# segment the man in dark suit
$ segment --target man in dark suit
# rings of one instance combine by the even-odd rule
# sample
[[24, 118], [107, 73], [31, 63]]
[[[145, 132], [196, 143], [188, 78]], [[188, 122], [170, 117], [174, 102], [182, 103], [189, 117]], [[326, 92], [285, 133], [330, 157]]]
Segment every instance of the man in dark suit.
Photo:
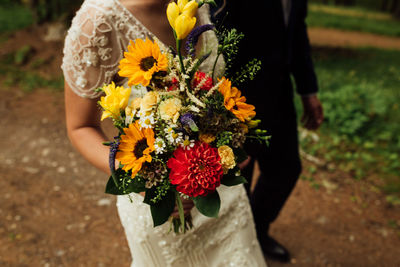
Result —
[[[292, 75], [296, 85], [296, 92], [300, 94], [303, 106], [302, 121], [306, 129], [317, 129], [323, 121], [323, 115], [322, 106], [317, 96], [318, 87], [310, 52], [310, 46], [305, 21], [307, 10], [307, 0], [276, 0], [254, 1], [226, 0], [218, 3], [225, 2], [223, 11], [215, 14], [215, 24], [221, 23], [229, 28], [235, 28], [244, 34], [235, 63], [238, 69], [246, 64], [250, 59], [255, 58], [262, 60], [262, 68], [255, 80], [239, 85], [248, 102], [256, 106], [257, 118], [262, 119], [261, 128], [267, 129], [272, 137], [269, 146], [261, 148], [257, 145], [248, 145], [246, 149], [251, 157], [251, 162], [242, 172], [250, 181], [247, 188], [255, 222], [259, 240], [265, 255], [283, 261], [290, 261], [289, 252], [280, 244], [269, 235], [269, 226], [275, 220], [294, 187], [301, 172], [301, 163], [299, 155], [296, 112], [293, 99], [294, 95], [291, 79]], [[258, 160], [261, 173], [254, 191], [250, 194], [250, 188], [254, 160]]]

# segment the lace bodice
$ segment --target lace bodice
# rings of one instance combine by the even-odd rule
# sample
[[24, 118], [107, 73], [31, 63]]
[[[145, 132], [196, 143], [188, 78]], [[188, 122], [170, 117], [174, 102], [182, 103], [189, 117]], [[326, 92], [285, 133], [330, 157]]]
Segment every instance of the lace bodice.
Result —
[[[95, 92], [96, 88], [103, 86], [104, 83], [109, 83], [115, 79], [118, 71], [118, 65], [130, 40], [149, 38], [155, 40], [158, 39], [117, 0], [85, 0], [73, 20], [65, 40], [64, 49], [64, 56], [62, 66], [65, 80], [75, 93], [82, 97], [89, 98], [96, 98], [103, 92]], [[214, 33], [209, 31], [203, 34], [199, 41], [200, 53], [204, 53], [212, 50], [216, 55], [217, 39]], [[208, 5], [204, 5], [199, 9], [197, 17], [200, 24], [204, 24], [211, 23], [209, 17], [209, 9]], [[202, 65], [202, 69], [211, 69], [213, 55]], [[167, 49], [159, 40], [162, 49]], [[222, 61], [219, 65], [223, 65]]]

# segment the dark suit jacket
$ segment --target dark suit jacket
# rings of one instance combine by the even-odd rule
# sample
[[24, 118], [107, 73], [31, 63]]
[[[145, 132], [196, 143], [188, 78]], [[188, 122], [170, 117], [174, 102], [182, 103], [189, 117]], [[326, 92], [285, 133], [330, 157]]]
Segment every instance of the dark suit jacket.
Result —
[[[296, 83], [297, 92], [302, 95], [312, 94], [318, 91], [317, 81], [310, 53], [310, 47], [305, 20], [307, 12], [307, 0], [292, 0], [288, 26], [286, 27], [284, 21], [281, 0], [262, 0], [258, 1], [250, 0], [227, 0], [227, 5], [223, 12], [219, 13], [215, 20], [216, 24], [220, 23], [228, 28], [235, 28], [240, 32], [244, 33], [245, 37], [241, 42], [239, 54], [236, 60], [236, 66], [242, 66], [248, 62], [251, 58], [257, 58], [262, 60], [262, 69], [257, 78], [256, 82], [251, 84], [258, 86], [270, 87], [264, 90], [272, 90], [280, 84], [278, 80], [286, 77], [292, 74]], [[245, 94], [248, 95], [250, 91], [246, 90]]]

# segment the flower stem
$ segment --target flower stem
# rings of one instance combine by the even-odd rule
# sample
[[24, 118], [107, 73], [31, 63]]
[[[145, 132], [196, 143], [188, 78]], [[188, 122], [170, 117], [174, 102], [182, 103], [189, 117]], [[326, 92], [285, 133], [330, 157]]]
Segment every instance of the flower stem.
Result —
[[185, 65], [184, 67], [183, 59], [181, 51], [182, 40], [176, 38], [176, 42], [177, 52], [179, 59], [181, 67], [181, 70], [183, 74], [186, 74]]
[[185, 233], [185, 220], [183, 206], [179, 193], [176, 190], [175, 196], [176, 194], [176, 202], [178, 209], [180, 221], [180, 226], [182, 230], [182, 233]]
[[215, 74], [215, 71], [218, 60], [221, 54], [222, 53], [218, 53], [214, 62], [212, 72], [212, 80], [215, 81], [215, 76], [214, 78]]

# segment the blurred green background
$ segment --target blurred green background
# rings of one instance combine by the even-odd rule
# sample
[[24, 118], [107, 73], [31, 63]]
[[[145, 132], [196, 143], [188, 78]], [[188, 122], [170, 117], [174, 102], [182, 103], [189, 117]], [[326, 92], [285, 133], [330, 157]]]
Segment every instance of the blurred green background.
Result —
[[[302, 149], [309, 155], [329, 164], [323, 164], [323, 168], [334, 170], [339, 169], [352, 174], [354, 179], [369, 181], [387, 195], [387, 200], [394, 204], [400, 204], [400, 103], [400, 47], [382, 48], [369, 44], [358, 46], [312, 44], [314, 61], [320, 86], [320, 95], [325, 111], [325, 120], [321, 129], [316, 133], [309, 133], [301, 128], [300, 135]], [[308, 23], [309, 28], [331, 29], [354, 33], [372, 34], [378, 44], [380, 38], [400, 38], [400, 0], [315, 0], [309, 2]], [[66, 29], [82, 0], [0, 0], [0, 45], [6, 42], [16, 31], [29, 27], [38, 27], [57, 22], [64, 23]], [[28, 44], [0, 56], [0, 75], [3, 88], [16, 85], [22, 90], [27, 92], [40, 88], [63, 90], [63, 80], [60, 74], [52, 77], [46, 76], [37, 71], [48, 62], [44, 59], [31, 57], [32, 49]], [[301, 107], [298, 97], [296, 103], [300, 115]], [[313, 179], [303, 175], [303, 179]], [[309, 173], [316, 172], [310, 169]]]

